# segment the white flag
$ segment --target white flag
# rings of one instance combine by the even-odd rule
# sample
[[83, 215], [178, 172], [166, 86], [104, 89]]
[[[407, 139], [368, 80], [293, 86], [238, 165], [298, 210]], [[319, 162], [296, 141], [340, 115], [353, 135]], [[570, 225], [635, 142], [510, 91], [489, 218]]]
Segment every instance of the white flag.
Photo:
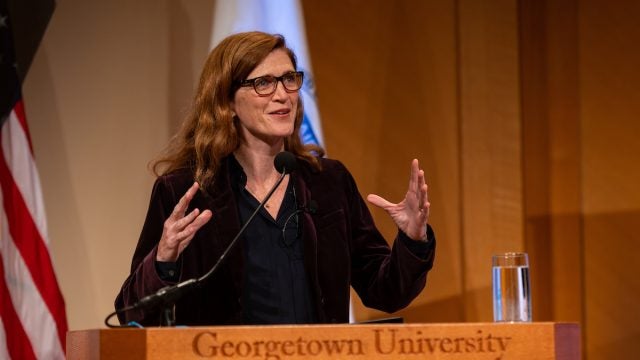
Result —
[[234, 1], [218, 0], [216, 5], [211, 48], [229, 35], [240, 32], [251, 31], [261, 31], [273, 34], [280, 34], [284, 36], [288, 46], [296, 53], [299, 70], [304, 71], [304, 83], [300, 92], [304, 105], [304, 115], [300, 130], [300, 134], [304, 143], [313, 143], [323, 146], [323, 140], [319, 114], [315, 94], [315, 88], [310, 59], [306, 42], [306, 36], [302, 11], [298, 0], [240, 0]]

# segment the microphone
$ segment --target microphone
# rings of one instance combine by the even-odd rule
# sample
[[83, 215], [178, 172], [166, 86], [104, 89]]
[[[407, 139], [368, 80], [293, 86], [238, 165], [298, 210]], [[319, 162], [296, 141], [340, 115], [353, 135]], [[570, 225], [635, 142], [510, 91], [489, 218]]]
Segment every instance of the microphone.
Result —
[[274, 166], [276, 170], [280, 173], [288, 174], [297, 169], [297, 162], [294, 154], [287, 151], [283, 151], [276, 155], [274, 159]]
[[[277, 154], [274, 160], [274, 167], [280, 173], [280, 177], [235, 236], [210, 270], [205, 274], [199, 278], [194, 278], [186, 280], [177, 284], [164, 287], [152, 294], [144, 297], [134, 304], [117, 310], [109, 315], [105, 320], [106, 327], [118, 327], [108, 323], [110, 318], [119, 313], [144, 308], [151, 308], [159, 305], [163, 305], [163, 316], [167, 326], [175, 326], [175, 321], [173, 311], [173, 306], [177, 300], [187, 292], [199, 286], [211, 277], [222, 264], [241, 236], [257, 214], [270, 198], [281, 183], [286, 175], [297, 169], [297, 163], [295, 155], [288, 151], [284, 151]], [[312, 201], [309, 206], [316, 202]]]

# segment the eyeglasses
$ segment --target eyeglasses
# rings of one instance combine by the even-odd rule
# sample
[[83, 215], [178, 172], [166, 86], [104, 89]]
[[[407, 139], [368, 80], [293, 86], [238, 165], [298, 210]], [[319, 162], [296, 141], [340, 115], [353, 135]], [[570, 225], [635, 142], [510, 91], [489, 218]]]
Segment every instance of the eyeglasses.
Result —
[[240, 83], [240, 87], [244, 87], [253, 86], [253, 87], [257, 94], [264, 96], [272, 95], [276, 91], [278, 80], [282, 83], [286, 91], [291, 92], [299, 90], [302, 86], [304, 73], [301, 70], [296, 72], [290, 72], [278, 77], [268, 75], [245, 80]]

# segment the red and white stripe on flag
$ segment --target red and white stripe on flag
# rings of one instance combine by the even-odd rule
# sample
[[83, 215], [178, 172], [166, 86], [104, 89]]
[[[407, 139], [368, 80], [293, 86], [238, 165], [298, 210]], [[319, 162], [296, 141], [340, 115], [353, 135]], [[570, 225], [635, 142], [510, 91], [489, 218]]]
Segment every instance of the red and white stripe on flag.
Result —
[[33, 156], [31, 142], [22, 101], [18, 101], [0, 129], [0, 198], [2, 206], [0, 208], [0, 323], [0, 359], [64, 359], [67, 324], [64, 301], [55, 276], [49, 252], [46, 223], [39, 178]]

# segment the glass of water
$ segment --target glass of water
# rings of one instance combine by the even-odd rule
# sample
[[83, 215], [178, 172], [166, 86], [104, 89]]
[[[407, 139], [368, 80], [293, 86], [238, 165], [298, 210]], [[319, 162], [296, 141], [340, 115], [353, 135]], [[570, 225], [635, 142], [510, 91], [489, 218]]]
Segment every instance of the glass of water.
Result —
[[531, 307], [531, 300], [528, 257], [526, 253], [519, 253], [511, 252], [502, 254], [494, 255], [492, 260], [493, 266], [493, 313], [495, 322], [532, 322]]

